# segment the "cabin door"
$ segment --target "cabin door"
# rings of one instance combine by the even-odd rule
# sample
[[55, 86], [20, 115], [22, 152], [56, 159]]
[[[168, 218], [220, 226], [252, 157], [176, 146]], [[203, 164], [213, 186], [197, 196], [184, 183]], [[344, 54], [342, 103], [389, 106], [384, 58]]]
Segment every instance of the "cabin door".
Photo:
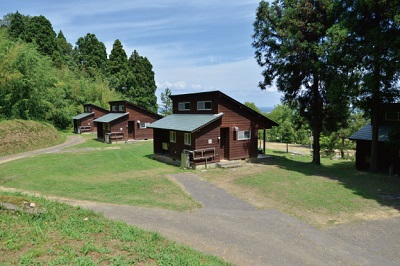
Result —
[[135, 121], [128, 121], [128, 138], [135, 139], [134, 132]]
[[220, 131], [220, 155], [221, 159], [225, 159], [228, 160], [229, 158], [229, 128], [221, 128]]

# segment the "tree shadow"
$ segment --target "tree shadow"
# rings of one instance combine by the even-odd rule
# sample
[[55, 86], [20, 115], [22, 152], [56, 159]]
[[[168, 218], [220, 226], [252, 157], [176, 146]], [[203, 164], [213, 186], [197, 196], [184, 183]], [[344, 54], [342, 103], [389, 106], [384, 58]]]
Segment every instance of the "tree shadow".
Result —
[[311, 163], [311, 158], [306, 157], [293, 159], [293, 156], [299, 156], [297, 155], [291, 155], [287, 153], [278, 151], [274, 151], [269, 159], [259, 160], [258, 164], [271, 165], [290, 171], [298, 172], [307, 176], [318, 176], [339, 182], [344, 187], [350, 190], [355, 194], [367, 199], [371, 199], [377, 201], [379, 204], [392, 207], [400, 210], [400, 176], [393, 176], [383, 173], [374, 173], [355, 170], [355, 162], [343, 160], [333, 161], [323, 164], [319, 166]]

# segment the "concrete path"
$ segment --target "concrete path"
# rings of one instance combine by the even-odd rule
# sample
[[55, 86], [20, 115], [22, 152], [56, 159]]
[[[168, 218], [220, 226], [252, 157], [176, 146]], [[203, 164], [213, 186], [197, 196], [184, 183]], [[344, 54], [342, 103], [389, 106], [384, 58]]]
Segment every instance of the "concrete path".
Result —
[[329, 231], [317, 229], [283, 213], [273, 210], [258, 210], [239, 199], [203, 180], [191, 173], [184, 173], [170, 176], [177, 182], [196, 200], [202, 203], [205, 207], [194, 212], [186, 213], [163, 210], [87, 202], [82, 202], [78, 205], [103, 213], [106, 217], [123, 221], [147, 230], [156, 231], [173, 240], [190, 246], [203, 252], [219, 256], [237, 265], [399, 265], [400, 261], [392, 258], [386, 258], [351, 241], [344, 240], [339, 234], [333, 236]]
[[16, 154], [7, 156], [4, 156], [0, 157], [0, 164], [11, 161], [23, 158], [30, 157], [40, 154], [49, 153], [59, 152], [61, 150], [65, 148], [77, 145], [84, 142], [85, 140], [82, 136], [76, 135], [72, 136], [67, 136], [67, 138], [66, 142], [62, 143], [62, 144], [46, 148], [30, 151]]

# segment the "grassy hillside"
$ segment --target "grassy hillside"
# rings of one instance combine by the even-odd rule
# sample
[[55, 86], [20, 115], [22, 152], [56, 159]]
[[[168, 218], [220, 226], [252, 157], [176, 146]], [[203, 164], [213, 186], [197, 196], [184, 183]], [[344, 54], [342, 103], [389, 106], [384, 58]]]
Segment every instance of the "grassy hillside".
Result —
[[50, 124], [32, 121], [22, 120], [6, 120], [0, 122], [0, 134], [1, 138], [0, 145], [0, 156], [14, 154], [26, 151], [48, 147], [62, 143], [63, 140], [59, 132]]
[[145, 231], [121, 222], [111, 221], [107, 219], [102, 215], [84, 209], [46, 200], [45, 199], [0, 192], [0, 202], [11, 203], [20, 207], [25, 202], [30, 203], [34, 202], [37, 208], [46, 209], [41, 214], [33, 215], [20, 211], [8, 211], [0, 206], [0, 265], [230, 265], [220, 259], [200, 253], [189, 248], [167, 240], [159, 234]]

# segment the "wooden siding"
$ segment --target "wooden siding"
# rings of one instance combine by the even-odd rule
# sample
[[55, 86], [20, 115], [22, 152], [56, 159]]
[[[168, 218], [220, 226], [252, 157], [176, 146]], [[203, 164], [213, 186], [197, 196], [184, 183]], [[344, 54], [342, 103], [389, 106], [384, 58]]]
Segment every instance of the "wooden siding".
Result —
[[[230, 129], [229, 134], [229, 160], [242, 159], [252, 157], [257, 157], [258, 153], [258, 126], [257, 121], [251, 120], [255, 117], [243, 110], [243, 106], [235, 103], [224, 98], [220, 98], [219, 107], [218, 111], [224, 113], [222, 119], [222, 123], [221, 127], [226, 127]], [[239, 131], [243, 131], [247, 130], [251, 131], [251, 138], [248, 140], [238, 140], [237, 135], [237, 131], [234, 131], [235, 126]]]
[[[84, 112], [89, 113], [94, 113], [90, 115], [81, 119], [77, 120], [74, 121], [74, 132], [78, 133], [78, 127], [81, 126], [90, 126], [90, 130], [84, 132], [93, 132], [91, 133], [97, 132], [97, 125], [92, 121], [94, 120], [109, 113], [109, 111], [107, 110], [92, 104], [85, 104], [83, 105], [84, 109]], [[89, 107], [90, 111], [86, 109]]]
[[[192, 94], [194, 95], [189, 94], [185, 95], [178, 95], [172, 96], [173, 102], [173, 113], [176, 114], [217, 114], [218, 112], [218, 93], [214, 92], [208, 92], [210, 93]], [[212, 101], [212, 106], [211, 110], [197, 110], [197, 102], [199, 101]], [[178, 104], [179, 106], [179, 102], [190, 102], [190, 110], [188, 111], [179, 111]]]

